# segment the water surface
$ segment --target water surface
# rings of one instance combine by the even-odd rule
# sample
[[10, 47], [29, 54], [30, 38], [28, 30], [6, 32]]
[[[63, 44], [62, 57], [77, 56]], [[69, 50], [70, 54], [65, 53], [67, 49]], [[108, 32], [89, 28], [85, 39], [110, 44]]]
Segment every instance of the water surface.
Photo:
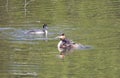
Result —
[[[112, 78], [120, 78], [119, 71], [120, 67], [119, 66], [119, 51], [120, 17], [120, 0], [95, 0], [91, 1], [85, 0], [1, 0], [0, 3], [0, 60], [0, 77], [3, 78]], [[59, 53], [57, 49], [57, 44], [59, 40], [54, 38], [62, 33], [65, 33], [68, 38], [78, 43], [85, 45], [85, 47], [91, 47], [95, 49], [82, 50], [78, 50], [69, 55], [63, 60], [56, 58]], [[41, 30], [43, 23], [47, 23], [49, 28], [48, 30], [49, 32], [47, 42], [43, 35], [36, 35], [26, 34], [27, 31], [32, 30]]]

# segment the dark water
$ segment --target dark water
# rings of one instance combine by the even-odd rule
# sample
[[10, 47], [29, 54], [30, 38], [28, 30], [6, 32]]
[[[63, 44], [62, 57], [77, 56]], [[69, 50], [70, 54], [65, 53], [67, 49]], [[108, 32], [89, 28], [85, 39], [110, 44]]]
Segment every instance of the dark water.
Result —
[[[95, 26], [95, 27], [91, 29], [95, 29], [99, 31], [99, 27], [106, 25], [106, 26], [110, 25], [114, 25], [114, 27], [117, 27], [119, 22], [120, 16], [120, 0], [95, 0], [91, 1], [87, 0], [0, 0], [0, 52], [0, 77], [3, 78], [77, 78], [81, 77], [71, 73], [66, 73], [65, 71], [71, 72], [66, 69], [65, 70], [64, 72], [59, 74], [60, 71], [54, 70], [55, 72], [51, 73], [50, 71], [52, 71], [50, 67], [47, 64], [52, 66], [52, 63], [51, 63], [53, 59], [48, 62], [47, 63], [46, 58], [50, 59], [50, 54], [46, 52], [53, 50], [51, 54], [57, 54], [56, 49], [57, 48], [52, 48], [49, 46], [56, 46], [57, 42], [55, 38], [59, 34], [64, 32], [68, 34], [72, 39], [77, 40], [81, 38], [77, 36], [82, 33], [85, 33], [85, 35], [81, 36], [82, 37], [88, 36], [92, 31], [88, 28]], [[51, 41], [49, 44], [43, 41], [47, 39], [42, 35], [36, 35], [26, 34], [27, 31], [37, 29], [41, 29], [44, 23], [47, 23], [49, 27], [48, 40]], [[88, 49], [92, 47], [90, 46], [84, 46], [83, 50], [87, 48]], [[44, 44], [48, 44], [48, 48], [46, 49]], [[61, 69], [58, 64], [55, 68]], [[43, 52], [44, 50], [46, 53], [45, 55]], [[51, 75], [53, 76], [49, 75], [49, 71]], [[54, 69], [54, 64], [53, 67]]]

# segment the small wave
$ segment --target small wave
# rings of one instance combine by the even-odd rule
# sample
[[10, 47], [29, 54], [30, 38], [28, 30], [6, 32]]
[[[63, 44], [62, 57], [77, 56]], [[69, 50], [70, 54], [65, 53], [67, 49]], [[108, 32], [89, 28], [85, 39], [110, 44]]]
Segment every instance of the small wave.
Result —
[[0, 28], [0, 31], [8, 30], [11, 29], [15, 29], [13, 28], [7, 27], [5, 28]]
[[81, 45], [81, 43], [77, 49], [80, 50], [86, 50], [93, 49], [93, 47], [89, 45]]

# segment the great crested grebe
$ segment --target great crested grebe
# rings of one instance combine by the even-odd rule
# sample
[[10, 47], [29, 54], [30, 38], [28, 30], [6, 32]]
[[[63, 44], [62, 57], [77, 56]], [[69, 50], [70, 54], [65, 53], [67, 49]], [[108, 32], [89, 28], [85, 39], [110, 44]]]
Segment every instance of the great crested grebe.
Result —
[[38, 35], [44, 35], [47, 39], [48, 31], [48, 27], [46, 23], [45, 25], [44, 23], [43, 28], [42, 30], [31, 30], [27, 32], [27, 34]]
[[81, 44], [74, 43], [74, 42], [68, 39], [67, 40], [64, 34], [60, 34], [62, 35], [55, 37], [57, 38], [61, 39], [60, 40], [58, 43], [57, 47], [59, 52], [60, 52], [60, 53], [59, 57], [63, 59], [65, 56], [67, 54], [73, 51], [74, 50], [76, 50], [80, 48], [84, 48], [85, 47]]

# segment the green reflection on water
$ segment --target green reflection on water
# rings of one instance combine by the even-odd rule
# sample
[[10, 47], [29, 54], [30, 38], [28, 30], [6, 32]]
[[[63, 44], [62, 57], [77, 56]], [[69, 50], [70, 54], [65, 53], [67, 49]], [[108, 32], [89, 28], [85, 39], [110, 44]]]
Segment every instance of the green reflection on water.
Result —
[[[26, 43], [19, 42], [19, 43], [6, 39], [6, 35], [4, 35], [3, 31], [0, 31], [0, 77], [3, 78], [10, 78], [8, 77], [14, 78], [19, 77], [17, 78], [25, 77], [30, 78], [30, 77], [34, 78], [34, 74], [33, 76], [27, 74], [27, 72], [29, 73], [34, 72], [36, 73], [38, 78], [112, 78], [118, 78], [120, 77], [119, 72], [120, 72], [119, 68], [119, 37], [120, 29], [119, 31], [120, 25], [119, 27], [120, 15], [119, 11], [120, 9], [120, 0], [94, 0], [90, 1], [86, 0], [38, 0], [30, 1], [32, 0], [27, 0], [27, 2], [31, 1], [25, 8], [25, 0], [1, 0], [0, 3], [0, 27], [8, 27], [19, 28], [24, 29], [24, 27], [32, 28], [35, 26], [42, 26], [43, 23], [48, 23], [49, 26], [54, 28], [55, 27], [61, 27], [58, 29], [75, 27], [77, 29], [73, 30], [65, 30], [64, 32], [72, 39], [85, 44], [89, 44], [95, 46], [95, 50], [81, 51], [77, 51], [69, 56], [67, 56], [65, 60], [56, 59], [56, 57], [55, 57], [58, 53], [56, 46], [58, 41], [57, 40], [45, 42], [43, 41], [26, 41]], [[28, 44], [29, 42], [32, 43], [36, 43], [34, 44]], [[17, 75], [13, 73], [17, 72], [18, 72]], [[31, 66], [34, 65], [36, 66]]]

